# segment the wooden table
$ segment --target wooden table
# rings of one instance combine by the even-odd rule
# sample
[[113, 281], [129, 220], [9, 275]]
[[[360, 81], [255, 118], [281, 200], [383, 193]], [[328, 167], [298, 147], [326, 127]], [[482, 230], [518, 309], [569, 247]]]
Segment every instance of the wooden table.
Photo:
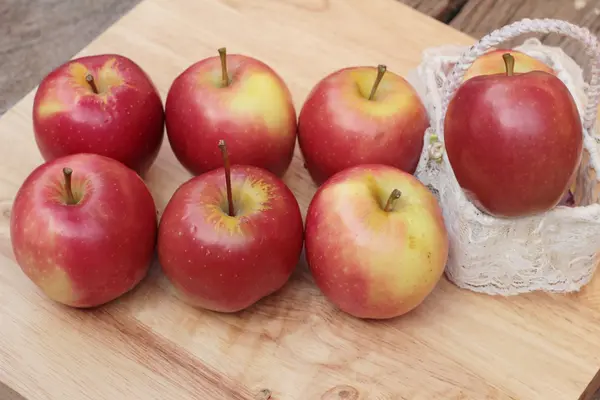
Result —
[[[266, 399], [268, 390], [273, 400], [390, 399], [430, 400], [469, 399], [577, 400], [600, 366], [600, 277], [580, 293], [566, 296], [534, 294], [508, 298], [491, 297], [464, 291], [443, 280], [422, 306], [400, 319], [378, 322], [358, 321], [334, 309], [316, 289], [303, 261], [285, 289], [246, 312], [231, 316], [190, 309], [175, 298], [157, 266], [137, 290], [114, 303], [93, 311], [70, 310], [47, 301], [23, 275], [13, 261], [8, 224], [12, 199], [21, 182], [41, 161], [33, 139], [30, 116], [33, 97], [32, 92], [0, 119], [0, 323], [0, 381], [28, 400], [47, 399], [145, 399]], [[424, 48], [446, 44], [471, 44], [474, 39], [392, 0], [146, 0], [82, 51], [81, 55], [114, 51], [130, 56], [147, 70], [165, 97], [171, 81], [192, 62], [215, 53], [220, 46], [260, 58], [277, 70], [291, 87], [298, 110], [314, 82], [333, 70], [350, 65], [386, 63], [389, 69], [404, 75], [417, 66]], [[177, 186], [188, 178], [166, 144], [147, 181], [161, 211]], [[298, 149], [292, 167], [285, 179], [305, 211], [315, 189], [306, 176]], [[2, 400], [14, 395], [0, 392]]]

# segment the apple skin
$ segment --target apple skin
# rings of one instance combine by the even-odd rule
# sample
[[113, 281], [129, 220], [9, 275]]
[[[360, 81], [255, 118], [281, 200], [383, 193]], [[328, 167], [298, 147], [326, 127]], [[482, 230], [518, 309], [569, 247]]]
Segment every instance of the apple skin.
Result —
[[478, 209], [492, 216], [507, 218], [529, 216], [550, 210], [559, 203], [573, 182], [582, 154], [583, 143], [581, 119], [572, 95], [562, 81], [554, 75], [539, 70], [510, 76], [503, 74], [476, 76], [462, 84], [449, 104], [444, 125], [445, 146], [448, 158], [458, 182], [467, 197]]
[[181, 299], [192, 306], [219, 312], [236, 312], [246, 308], [283, 287], [297, 265], [303, 245], [303, 221], [297, 201], [288, 187], [275, 175], [259, 167], [235, 165], [231, 167], [232, 190], [236, 216], [228, 216], [224, 169], [220, 168], [192, 178], [178, 188], [166, 207], [159, 224], [158, 254], [163, 270]]
[[463, 78], [463, 82], [475, 76], [501, 74], [506, 72], [505, 64], [503, 60], [503, 54], [508, 53], [515, 58], [514, 73], [524, 73], [534, 71], [542, 71], [555, 75], [555, 71], [549, 66], [543, 62], [525, 53], [516, 50], [508, 49], [495, 49], [485, 53], [474, 61], [465, 74]]
[[293, 156], [296, 139], [296, 113], [289, 89], [275, 71], [261, 61], [243, 55], [231, 54], [226, 56], [230, 83], [227, 87], [222, 87], [220, 57], [209, 57], [190, 66], [177, 77], [169, 90], [165, 106], [167, 134], [172, 150], [179, 161], [191, 174], [197, 175], [222, 166], [221, 154], [216, 144], [222, 139], [227, 142], [231, 164], [251, 165], [266, 169], [280, 177], [287, 171]]
[[[94, 154], [78, 154], [64, 157], [47, 162], [36, 168], [26, 179], [18, 191], [12, 207], [10, 225], [11, 241], [16, 260], [23, 271], [50, 299], [68, 306], [80, 308], [95, 307], [113, 300], [135, 287], [146, 275], [153, 258], [157, 232], [157, 218], [155, 205], [152, 196], [141, 178], [131, 169], [113, 159]], [[67, 205], [63, 171], [65, 167], [72, 168], [72, 191], [81, 199], [76, 205]]]
[[310, 92], [299, 114], [298, 131], [298, 142], [304, 158], [306, 167], [314, 182], [319, 185], [336, 173], [353, 166], [373, 163], [389, 165], [411, 173], [415, 171], [422, 152], [424, 132], [429, 126], [428, 114], [417, 93], [409, 83], [400, 76], [388, 71], [384, 75], [373, 100], [368, 100], [377, 72], [376, 67], [350, 67], [336, 71], [322, 79]]
[[[164, 111], [159, 93], [150, 78], [138, 65], [128, 58], [115, 54], [103, 54], [83, 57], [71, 60], [55, 69], [42, 80], [36, 92], [33, 108], [33, 124], [36, 142], [43, 158], [47, 161], [77, 153], [93, 153], [109, 157], [119, 161], [143, 176], [155, 161], [164, 138]], [[85, 78], [89, 72], [93, 75], [99, 94], [95, 93]]]
[[[432, 291], [442, 276], [447, 261], [449, 245], [447, 232], [440, 207], [434, 195], [411, 174], [388, 165], [360, 165], [345, 170], [336, 174], [319, 187], [309, 206], [305, 227], [305, 249], [308, 265], [316, 284], [327, 298], [343, 311], [358, 318], [383, 319], [401, 316], [416, 308]], [[400, 190], [402, 194], [391, 211], [384, 211], [386, 200], [394, 189]]]

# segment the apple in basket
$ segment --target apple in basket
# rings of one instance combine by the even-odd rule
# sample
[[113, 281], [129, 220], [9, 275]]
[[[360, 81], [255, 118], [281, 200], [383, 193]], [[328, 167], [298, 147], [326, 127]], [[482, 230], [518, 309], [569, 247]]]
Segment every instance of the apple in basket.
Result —
[[390, 165], [411, 173], [415, 172], [422, 150], [424, 132], [429, 125], [427, 112], [417, 92], [404, 78], [389, 71], [382, 64], [377, 67], [353, 67], [341, 69], [325, 77], [312, 89], [301, 110], [298, 121], [298, 142], [304, 158], [306, 167], [314, 182], [319, 185], [334, 174], [348, 167], [370, 163]]
[[305, 246], [308, 265], [318, 287], [329, 300], [343, 311], [358, 318], [383, 319], [395, 317], [405, 314], [419, 306], [435, 287], [442, 275], [447, 261], [449, 244], [447, 232], [440, 207], [434, 195], [414, 176], [397, 168], [385, 165], [363, 165], [349, 168], [336, 174], [321, 185], [310, 203], [306, 219]]
[[[500, 48], [489, 51], [476, 59], [466, 72], [463, 79], [463, 82], [475, 76], [485, 75], [500, 74], [505, 73], [506, 69], [502, 55], [507, 53], [513, 56], [515, 60], [514, 65], [514, 73], [523, 73], [537, 70], [555, 74], [555, 70], [539, 59], [517, 50], [511, 49], [504, 49]], [[574, 184], [567, 190], [559, 204], [567, 206], [574, 206], [574, 199], [573, 194], [575, 189]]]
[[534, 57], [520, 51], [511, 49], [494, 49], [477, 58], [468, 69], [464, 75], [463, 82], [475, 76], [485, 75], [502, 74], [506, 72], [505, 64], [502, 56], [509, 53], [514, 59], [514, 73], [524, 73], [536, 70], [554, 74], [555, 72], [552, 68], [542, 61]]
[[544, 71], [514, 72], [515, 58], [506, 52], [504, 55], [497, 54], [505, 64], [505, 73], [476, 76], [463, 83], [450, 101], [444, 122], [445, 142], [447, 155], [457, 180], [469, 200], [482, 211], [497, 217], [519, 217], [545, 212], [559, 204], [573, 183], [581, 159], [583, 144], [581, 117], [572, 95], [566, 85], [555, 75]]

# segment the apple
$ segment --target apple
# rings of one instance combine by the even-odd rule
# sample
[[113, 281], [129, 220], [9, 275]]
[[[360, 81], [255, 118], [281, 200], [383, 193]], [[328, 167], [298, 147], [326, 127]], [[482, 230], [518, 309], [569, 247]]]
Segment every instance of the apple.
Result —
[[[503, 55], [508, 53], [515, 59], [514, 66], [514, 73], [523, 73], [537, 70], [553, 74], [556, 74], [555, 70], [539, 59], [517, 50], [500, 48], [491, 50], [476, 59], [464, 75], [463, 82], [475, 76], [485, 75], [502, 74], [506, 72], [505, 64], [503, 59]], [[572, 194], [574, 190], [572, 188], [563, 194], [563, 198], [559, 204], [560, 205], [574, 206]]]
[[250, 165], [266, 169], [279, 177], [283, 176], [291, 163], [296, 139], [296, 114], [289, 89], [275, 71], [259, 60], [243, 55], [227, 55], [225, 48], [220, 48], [218, 56], [206, 58], [190, 66], [175, 79], [169, 90], [165, 107], [168, 140], [175, 155], [182, 165], [194, 176], [222, 166], [221, 156], [215, 144], [222, 139], [227, 141], [232, 164]]
[[415, 176], [394, 167], [380, 164], [364, 165], [349, 168], [334, 175], [319, 187], [308, 208], [305, 227], [305, 249], [308, 265], [316, 284], [327, 298], [341, 310], [355, 317], [373, 319], [385, 319], [401, 316], [418, 307], [432, 291], [442, 276], [448, 257], [449, 239], [440, 207], [434, 195]]
[[487, 52], [475, 60], [466, 72], [463, 78], [463, 82], [475, 76], [486, 75], [503, 74], [506, 72], [503, 57], [504, 54], [510, 54], [514, 59], [514, 73], [524, 73], [534, 71], [543, 71], [548, 73], [555, 74], [555, 71], [549, 66], [540, 60], [518, 50], [506, 49], [494, 49]]
[[496, 217], [520, 217], [544, 212], [556, 206], [567, 192], [573, 181], [581, 158], [583, 142], [581, 119], [573, 97], [563, 82], [555, 75], [542, 71], [535, 71], [519, 74], [513, 72], [514, 58], [508, 53], [504, 56], [506, 73], [473, 77], [461, 85], [449, 104], [444, 123], [444, 133], [447, 155], [457, 180], [469, 200], [483, 212]]
[[333, 72], [317, 83], [308, 96], [299, 114], [298, 127], [298, 141], [308, 171], [315, 183], [319, 185], [337, 172], [356, 165], [374, 163], [389, 165], [411, 173], [415, 171], [422, 152], [424, 132], [429, 125], [427, 112], [416, 91], [404, 78], [391, 72], [383, 65], [376, 67], [349, 67]]
[[303, 243], [303, 222], [298, 203], [289, 188], [275, 175], [265, 169], [254, 166], [230, 165], [225, 142], [221, 140], [220, 145], [225, 166], [192, 178], [178, 188], [168, 203], [160, 220], [158, 242], [158, 252], [159, 260], [165, 274], [172, 284], [178, 296], [185, 302], [193, 306], [219, 312], [236, 312], [246, 308], [283, 287], [291, 275], [299, 259]]
[[11, 242], [16, 261], [25, 274], [48, 298], [65, 305], [80, 308], [95, 307], [113, 300], [134, 288], [146, 275], [153, 257], [157, 233], [157, 217], [154, 201], [146, 185], [134, 171], [114, 159], [94, 154], [74, 154], [49, 161], [37, 167], [26, 179], [18, 191], [12, 207], [10, 223]]
[[55, 69], [42, 80], [35, 94], [33, 109], [33, 124], [36, 142], [43, 158], [47, 161], [77, 153], [93, 153], [109, 157], [121, 162], [141, 175], [145, 174], [157, 157], [164, 135], [164, 110], [159, 93], [148, 75], [132, 60], [116, 54], [100, 54], [73, 59]]

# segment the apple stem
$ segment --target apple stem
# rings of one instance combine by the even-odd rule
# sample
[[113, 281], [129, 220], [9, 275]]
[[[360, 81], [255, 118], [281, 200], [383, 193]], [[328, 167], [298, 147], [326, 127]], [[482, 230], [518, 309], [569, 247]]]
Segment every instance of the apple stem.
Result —
[[509, 53], [506, 53], [502, 56], [504, 61], [506, 70], [506, 75], [509, 76], [513, 76], [514, 72], [514, 68], [515, 60], [513, 56]]
[[99, 92], [96, 85], [93, 75], [90, 73], [88, 73], [85, 78], [92, 90], [95, 94], [98, 94]]
[[223, 48], [219, 48], [218, 51], [220, 57], [222, 73], [222, 83], [223, 87], [227, 87], [229, 84], [229, 80], [227, 68], [226, 52], [226, 48], [224, 46]]
[[220, 140], [218, 144], [222, 154], [225, 172], [226, 184], [227, 195], [228, 207], [228, 212], [229, 216], [235, 216], [231, 184], [231, 171], [230, 163], [227, 150], [226, 145], [224, 140]]
[[397, 199], [401, 198], [401, 191], [397, 189], [394, 189], [391, 193], [388, 199], [384, 208], [385, 213], [386, 212], [390, 212], [393, 208]]
[[72, 191], [72, 172], [73, 172], [71, 168], [67, 167], [63, 168], [63, 173], [65, 181], [65, 188], [67, 196], [67, 205], [73, 205], [77, 203], [77, 202]]
[[368, 100], [373, 100], [374, 97], [380, 83], [387, 69], [385, 65], [384, 65], [379, 64], [377, 68], [377, 75], [374, 83], [371, 90]]

